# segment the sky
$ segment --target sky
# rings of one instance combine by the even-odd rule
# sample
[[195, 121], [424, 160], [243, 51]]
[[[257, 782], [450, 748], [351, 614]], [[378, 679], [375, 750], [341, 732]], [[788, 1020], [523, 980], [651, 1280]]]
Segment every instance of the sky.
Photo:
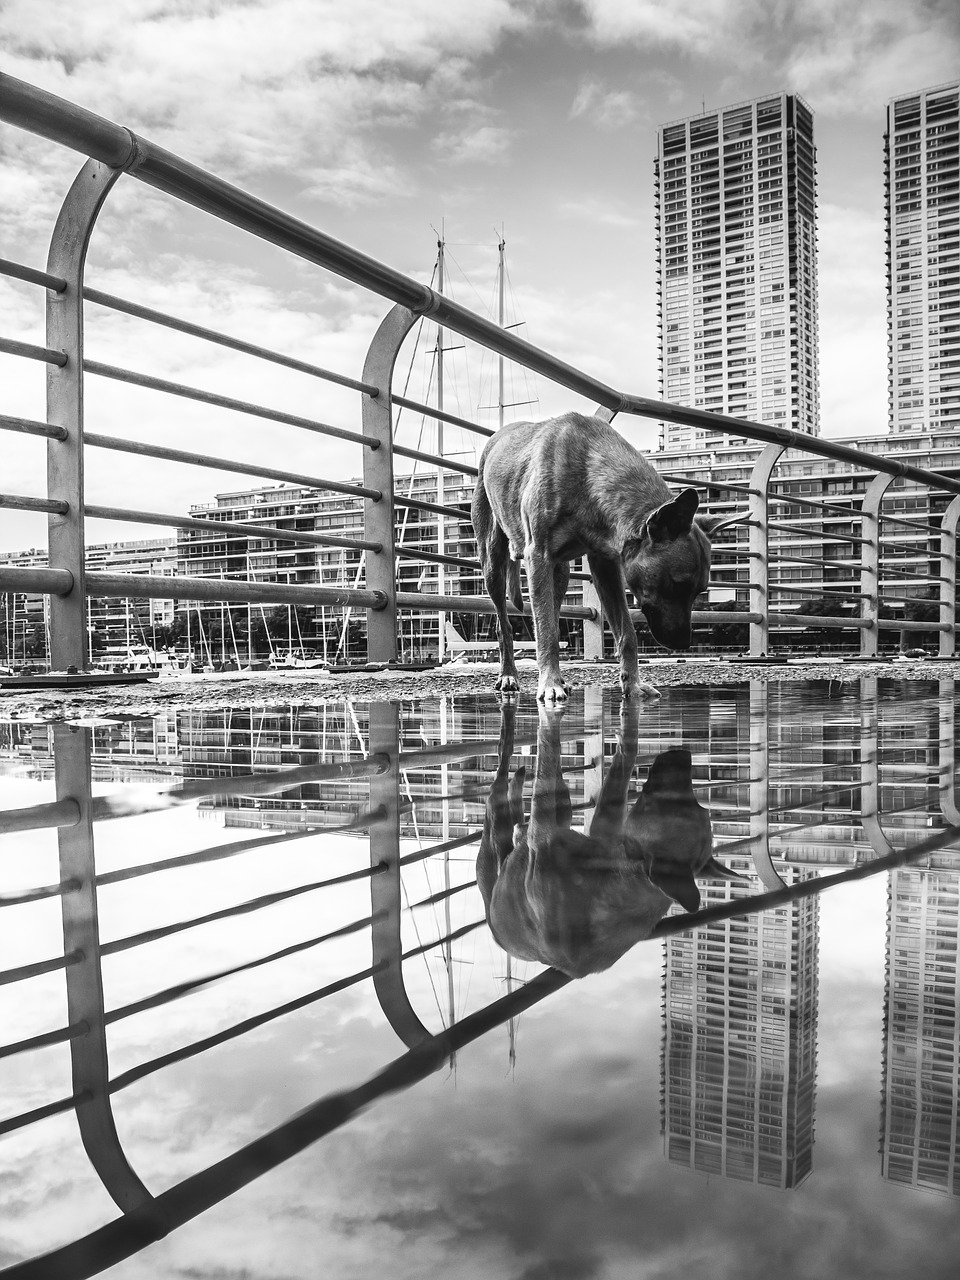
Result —
[[[66, 0], [6, 0], [0, 9], [0, 70], [94, 110], [410, 276], [430, 281], [441, 231], [447, 245], [447, 288], [464, 305], [494, 316], [498, 237], [506, 240], [509, 321], [530, 341], [622, 391], [658, 396], [653, 163], [658, 126], [690, 114], [781, 91], [799, 92], [814, 111], [818, 169], [821, 422], [824, 435], [859, 437], [886, 429], [886, 340], [883, 175], [884, 104], [894, 95], [952, 80], [960, 68], [960, 12], [953, 0], [510, 0]], [[97, 288], [356, 377], [387, 303], [123, 177], [110, 195], [91, 241], [86, 281]], [[356, 429], [361, 416], [358, 395], [90, 305], [87, 310], [87, 357]], [[339, 479], [360, 474], [358, 448], [91, 377], [86, 390], [87, 429]], [[0, 127], [0, 256], [42, 268], [58, 206], [80, 164], [79, 155], [4, 125]], [[244, 486], [241, 477], [87, 450], [88, 502], [176, 513]], [[448, 339], [447, 406], [485, 422], [496, 399], [495, 362]], [[43, 343], [42, 297], [36, 288], [0, 279], [0, 335]], [[507, 379], [508, 416], [538, 417], [592, 406], [563, 389], [518, 374]], [[43, 368], [0, 355], [1, 412], [44, 417]], [[44, 466], [41, 442], [4, 434], [2, 492], [43, 495]], [[44, 545], [43, 516], [0, 511], [0, 550]], [[430, 394], [430, 332], [401, 357], [397, 377], [418, 398]], [[150, 536], [160, 530], [90, 520], [90, 543]], [[435, 431], [408, 416], [399, 429], [405, 443], [436, 449]], [[655, 448], [656, 424], [635, 418], [619, 425], [635, 444]], [[444, 448], [468, 454], [476, 439], [448, 430]]]

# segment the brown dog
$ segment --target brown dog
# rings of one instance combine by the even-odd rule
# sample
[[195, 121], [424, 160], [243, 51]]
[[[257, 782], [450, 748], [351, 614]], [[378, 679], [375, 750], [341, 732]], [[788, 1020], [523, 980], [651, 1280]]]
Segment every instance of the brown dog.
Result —
[[512, 635], [507, 618], [507, 596], [522, 611], [519, 564], [525, 562], [534, 622], [539, 673], [537, 698], [550, 703], [567, 699], [559, 666], [558, 613], [569, 583], [569, 561], [585, 554], [604, 612], [617, 640], [623, 696], [657, 695], [657, 691], [639, 679], [636, 633], [627, 606], [625, 584], [630, 587], [655, 639], [671, 649], [688, 649], [691, 642], [691, 613], [695, 597], [707, 588], [710, 564], [710, 536], [721, 527], [746, 519], [743, 513], [719, 519], [697, 516], [698, 494], [691, 487], [674, 494], [639, 452], [602, 419], [570, 413], [541, 423], [516, 422], [498, 431], [483, 449], [472, 507], [472, 519], [486, 586], [497, 613], [502, 667], [496, 688], [505, 692], [518, 690]]
[[557, 967], [574, 978], [606, 969], [638, 942], [647, 938], [674, 901], [693, 911], [701, 900], [694, 876], [732, 876], [713, 856], [710, 817], [693, 796], [690, 752], [679, 748], [660, 754], [652, 764], [640, 798], [630, 812], [627, 807], [629, 787], [637, 754], [639, 711], [636, 701], [625, 708], [617, 752], [607, 770], [588, 833], [571, 830], [572, 808], [560, 767], [562, 714], [542, 707], [529, 823], [523, 823], [523, 769], [510, 776], [515, 709], [511, 701], [502, 708], [499, 767], [488, 798], [477, 866], [477, 878], [493, 937], [511, 955]]

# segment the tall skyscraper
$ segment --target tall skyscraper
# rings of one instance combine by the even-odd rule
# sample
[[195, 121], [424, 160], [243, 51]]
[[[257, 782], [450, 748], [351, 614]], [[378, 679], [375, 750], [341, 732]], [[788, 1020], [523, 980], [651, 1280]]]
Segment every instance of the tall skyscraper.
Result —
[[[656, 163], [657, 249], [661, 397], [667, 400], [818, 434], [819, 428], [817, 345], [816, 186], [812, 112], [798, 95], [781, 94], [684, 119], [660, 128]], [[662, 446], [670, 451], [728, 436], [668, 423], [662, 429]]]
[[960, 186], [958, 182], [958, 83], [953, 83], [894, 98], [888, 105], [885, 156], [888, 274], [888, 394], [891, 430], [895, 432], [960, 426]]

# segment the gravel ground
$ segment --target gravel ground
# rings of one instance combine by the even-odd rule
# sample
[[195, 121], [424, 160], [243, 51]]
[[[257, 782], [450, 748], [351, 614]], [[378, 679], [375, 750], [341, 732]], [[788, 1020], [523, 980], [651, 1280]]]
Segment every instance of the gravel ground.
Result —
[[[323, 702], [370, 701], [492, 694], [497, 671], [495, 664], [457, 663], [422, 672], [385, 671], [343, 674], [272, 672], [210, 674], [173, 679], [157, 679], [141, 684], [82, 690], [0, 690], [0, 720], [75, 721], [114, 716], [147, 716], [167, 710], [310, 704]], [[830, 680], [848, 683], [865, 676], [914, 680], [929, 680], [960, 675], [958, 662], [932, 659], [897, 659], [878, 663], [821, 659], [757, 664], [716, 659], [663, 659], [643, 663], [641, 677], [661, 688], [742, 682], [749, 679], [768, 681]], [[569, 688], [618, 686], [617, 665], [567, 662], [563, 669]], [[537, 675], [533, 660], [519, 662], [521, 692], [535, 696]]]

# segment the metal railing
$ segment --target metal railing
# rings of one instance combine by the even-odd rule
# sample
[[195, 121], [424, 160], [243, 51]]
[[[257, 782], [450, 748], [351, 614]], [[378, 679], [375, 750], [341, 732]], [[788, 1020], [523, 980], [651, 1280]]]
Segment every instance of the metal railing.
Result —
[[[436, 866], [457, 848], [476, 858], [485, 795], [496, 764], [505, 769], [516, 751], [539, 758], [543, 733], [562, 733], [564, 770], [581, 809], [590, 809], [613, 765], [603, 747], [615, 738], [600, 702], [588, 700], [582, 720], [535, 732], [532, 718], [507, 742], [503, 735], [445, 744], [459, 732], [445, 704], [431, 733], [441, 741], [412, 749], [404, 747], [405, 725], [397, 704], [371, 704], [352, 753], [306, 766], [191, 780], [156, 793], [92, 795], [92, 763], [109, 757], [90, 729], [47, 728], [55, 801], [0, 814], [0, 836], [56, 827], [60, 861], [59, 883], [1, 895], [0, 907], [11, 912], [49, 896], [59, 897], [63, 921], [63, 953], [0, 973], [0, 984], [22, 983], [43, 973], [63, 972], [67, 996], [65, 1024], [0, 1045], [0, 1058], [11, 1058], [56, 1044], [70, 1047], [71, 1091], [0, 1121], [0, 1135], [72, 1110], [87, 1156], [123, 1216], [56, 1252], [5, 1269], [8, 1277], [92, 1276], [182, 1224], [348, 1120], [358, 1109], [441, 1068], [454, 1051], [560, 989], [570, 978], [554, 968], [462, 1016], [427, 1014], [409, 990], [410, 961], [429, 952], [443, 957], [449, 970], [455, 944], [486, 925], [472, 866], [426, 897], [412, 873], [428, 859]], [[712, 822], [716, 854], [756, 877], [730, 900], [662, 919], [651, 936], [664, 937], [779, 906], [904, 864], [956, 866], [960, 831], [955, 788], [956, 686], [949, 678], [918, 704], [880, 703], [876, 680], [862, 681], [860, 697], [838, 711], [820, 736], [792, 730], [781, 716], [777, 734], [767, 732], [784, 692], [760, 681], [719, 691], [725, 715], [711, 721], [695, 698], [668, 717], [652, 711], [635, 746], [641, 774], [666, 743], [690, 743], [693, 780]], [[368, 981], [407, 1052], [359, 1085], [322, 1098], [242, 1149], [159, 1194], [153, 1194], [128, 1160], [113, 1120], [113, 1099], [135, 1083]], [[325, 836], [339, 829], [368, 834], [353, 868], [115, 939], [102, 938], [97, 899], [107, 887], [134, 880], [133, 891], [149, 896], [154, 877], [243, 855], [275, 860], [291, 842], [314, 836], [318, 855]], [[116, 1073], [109, 1068], [109, 1028], [235, 977], [354, 934], [370, 937], [369, 962], [350, 972], [326, 974], [320, 985]], [[101, 825], [179, 803], [252, 803], [265, 796], [288, 796], [313, 816], [310, 830], [270, 833], [112, 871], [98, 870], [95, 833]], [[105, 1002], [102, 961], [238, 915], [248, 917], [254, 957], [192, 976], [110, 1009]], [[259, 948], [261, 912], [301, 895], [322, 896], [349, 882], [370, 883], [370, 909], [275, 949]], [[437, 936], [409, 935], [412, 916], [463, 895], [463, 923], [453, 926], [448, 915]], [[212, 728], [202, 768], [216, 769], [233, 759], [240, 721]], [[328, 736], [311, 723], [290, 751], [325, 756], [343, 748], [335, 731]], [[452, 837], [426, 812], [441, 799], [464, 831]], [[337, 787], [349, 795], [350, 817], [330, 825], [328, 804]], [[420, 847], [403, 853], [417, 808], [421, 809]], [[819, 849], [813, 834], [818, 827], [830, 841]], [[309, 786], [320, 788], [314, 800], [301, 799]], [[422, 797], [411, 800], [411, 779]]]
[[[60, 207], [45, 269], [0, 260], [0, 273], [42, 289], [47, 309], [44, 345], [1, 337], [0, 352], [47, 366], [47, 410], [45, 422], [0, 413], [0, 429], [47, 441], [47, 488], [43, 495], [0, 494], [0, 506], [43, 513], [49, 518], [47, 567], [0, 567], [0, 592], [42, 592], [49, 600], [50, 665], [57, 670], [88, 667], [87, 601], [88, 597], [293, 604], [365, 611], [368, 660], [395, 661], [398, 653], [398, 610], [491, 614], [494, 606], [482, 595], [407, 590], [398, 588], [398, 565], [409, 560], [458, 568], [476, 577], [475, 559], [428, 551], [398, 544], [396, 512], [406, 510], [432, 516], [470, 541], [469, 518], [463, 508], [395, 492], [394, 455], [472, 477], [476, 468], [394, 442], [395, 407], [404, 407], [485, 437], [490, 428], [393, 393], [393, 373], [401, 344], [421, 316], [595, 403], [602, 417], [628, 414], [680, 423], [765, 443], [747, 484], [695, 479], [713, 499], [748, 503], [750, 520], [746, 542], [718, 545], [714, 584], [734, 589], [740, 602], [722, 615], [697, 610], [697, 623], [748, 624], [750, 653], [766, 654], [776, 628], [816, 627], [859, 632], [861, 655], [876, 655], [880, 632], [905, 625], [886, 613], [904, 604], [933, 605], [938, 617], [909, 622], [910, 631], [937, 633], [941, 656], [953, 655], [955, 643], [957, 525], [960, 520], [960, 479], [796, 431], [666, 403], [612, 388], [439, 293], [181, 159], [119, 125], [4, 74], [0, 79], [0, 119], [89, 156]], [[89, 287], [85, 280], [85, 255], [101, 209], [123, 176], [129, 176], [393, 303], [370, 345], [359, 377], [328, 369]], [[86, 501], [83, 458], [87, 448], [272, 480], [343, 495], [363, 507], [363, 537], [324, 534], [255, 521], [229, 522]], [[360, 432], [91, 359], [84, 349], [84, 303], [115, 311], [348, 389], [362, 397]], [[106, 379], [346, 442], [359, 447], [361, 481], [353, 482], [86, 431], [82, 393], [87, 377]], [[87, 517], [336, 548], [364, 554], [365, 585], [328, 585], [205, 576], [108, 573], [87, 567], [84, 525]], [[778, 490], [774, 472], [788, 449], [847, 464], [867, 483], [854, 502], [826, 503]], [[568, 605], [563, 616], [583, 624], [583, 653], [602, 654], [602, 621], [595, 593], [587, 585], [582, 605]], [[810, 587], [796, 573], [838, 571], [810, 598], [853, 602], [854, 614], [812, 615], [796, 608]], [[918, 520], [905, 520], [882, 510], [899, 483], [920, 487], [927, 497]]]

